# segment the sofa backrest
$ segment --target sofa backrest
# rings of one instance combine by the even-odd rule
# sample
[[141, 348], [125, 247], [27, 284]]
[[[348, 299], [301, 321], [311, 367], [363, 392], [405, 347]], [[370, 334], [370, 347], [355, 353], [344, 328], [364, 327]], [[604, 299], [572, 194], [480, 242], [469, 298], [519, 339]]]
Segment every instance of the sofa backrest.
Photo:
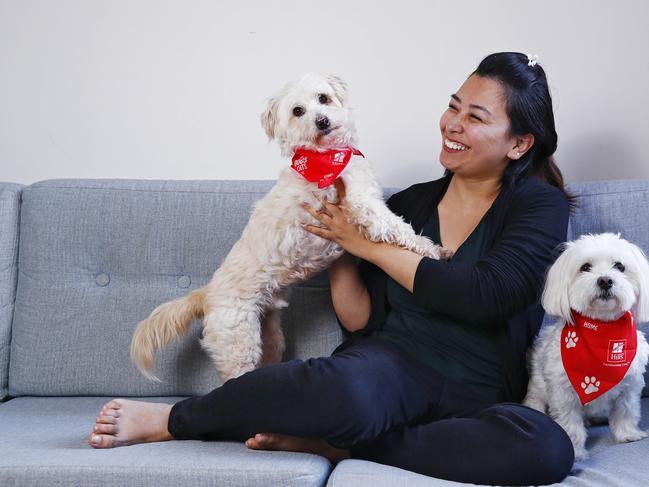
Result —
[[18, 261], [20, 201], [22, 186], [17, 184], [7, 183], [0, 183], [0, 400], [7, 394], [8, 371], [10, 352], [11, 326], [14, 308]]
[[[23, 191], [18, 281], [9, 372], [9, 393], [14, 396], [23, 395], [186, 395], [206, 393], [219, 384], [217, 374], [199, 344], [201, 326], [196, 322], [187, 336], [161, 351], [157, 356], [156, 374], [164, 381], [159, 384], [146, 380], [129, 360], [129, 346], [134, 327], [158, 305], [205, 284], [238, 238], [248, 220], [252, 203], [262, 197], [273, 185], [272, 181], [141, 181], [116, 180], [57, 180], [36, 183]], [[341, 340], [341, 333], [331, 306], [327, 276], [321, 273], [309, 282], [296, 286], [283, 320], [287, 343], [286, 358], [302, 358], [329, 354]]]
[[[119, 180], [56, 180], [37, 183], [23, 189], [20, 222], [19, 274], [15, 301], [8, 386], [10, 395], [99, 395], [150, 396], [203, 394], [220, 384], [213, 367], [198, 343], [202, 326], [196, 322], [189, 334], [158, 353], [155, 373], [164, 380], [159, 384], [146, 380], [129, 360], [129, 346], [133, 330], [157, 305], [186, 293], [206, 283], [239, 236], [248, 219], [253, 202], [261, 198], [273, 185], [273, 181], [141, 181]], [[618, 231], [649, 253], [649, 182], [632, 180], [573, 183], [567, 188], [578, 196], [578, 207], [571, 218], [568, 238], [573, 239], [584, 233]], [[286, 359], [329, 355], [342, 337], [332, 309], [326, 272], [295, 287], [282, 319], [287, 341]], [[4, 335], [0, 317], [0, 344]], [[394, 192], [394, 188], [385, 190], [386, 196]]]
[[645, 253], [649, 255], [649, 181], [641, 180], [614, 180], [610, 181], [595, 181], [568, 183], [567, 190], [578, 196], [578, 206], [570, 220], [568, 239], [573, 240], [584, 234], [590, 233], [613, 232], [620, 232], [622, 238], [634, 243], [643, 249]]

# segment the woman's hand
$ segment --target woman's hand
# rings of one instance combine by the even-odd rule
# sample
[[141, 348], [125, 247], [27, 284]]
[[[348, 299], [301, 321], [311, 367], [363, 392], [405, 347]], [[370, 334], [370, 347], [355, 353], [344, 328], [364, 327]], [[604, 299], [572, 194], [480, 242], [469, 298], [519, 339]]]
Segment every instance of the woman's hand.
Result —
[[349, 253], [362, 258], [374, 244], [364, 236], [356, 225], [349, 223], [343, 212], [342, 206], [344, 206], [345, 188], [341, 178], [339, 178], [333, 183], [338, 191], [339, 199], [338, 205], [323, 201], [323, 207], [320, 211], [316, 211], [310, 206], [306, 204], [301, 205], [306, 211], [319, 221], [320, 226], [305, 224], [303, 227], [309, 232], [320, 237], [336, 242], [338, 244]]
[[340, 206], [344, 203], [343, 199], [345, 194], [344, 185], [340, 179], [335, 181], [340, 198], [339, 205], [323, 202], [323, 210], [317, 212], [307, 205], [302, 205], [322, 226], [304, 225], [305, 230], [316, 235], [336, 242], [348, 252], [379, 267], [408, 291], [413, 292], [415, 274], [419, 264], [423, 257], [416, 253], [396, 245], [379, 242], [373, 242], [367, 239], [356, 226], [348, 222]]

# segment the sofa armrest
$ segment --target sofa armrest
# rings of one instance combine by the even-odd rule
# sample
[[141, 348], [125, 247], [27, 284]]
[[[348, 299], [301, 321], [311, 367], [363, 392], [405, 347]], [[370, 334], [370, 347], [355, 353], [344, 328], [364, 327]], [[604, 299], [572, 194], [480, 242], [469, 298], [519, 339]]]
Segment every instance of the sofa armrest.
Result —
[[19, 228], [21, 196], [23, 186], [18, 184], [0, 182], [0, 400], [6, 397], [7, 391], [11, 332], [11, 328], [16, 292], [18, 261]]

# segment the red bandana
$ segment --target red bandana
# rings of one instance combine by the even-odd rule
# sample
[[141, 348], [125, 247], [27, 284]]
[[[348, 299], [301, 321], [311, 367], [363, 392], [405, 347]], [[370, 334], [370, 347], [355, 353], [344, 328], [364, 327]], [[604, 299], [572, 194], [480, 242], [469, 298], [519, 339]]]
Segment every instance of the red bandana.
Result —
[[572, 309], [575, 325], [564, 324], [561, 336], [561, 354], [564, 368], [573, 387], [576, 391], [583, 405], [588, 403], [610, 390], [623, 379], [635, 356], [637, 347], [637, 333], [632, 312], [628, 311], [621, 317], [614, 321], [602, 322], [583, 316]]
[[332, 184], [346, 166], [352, 155], [358, 155], [364, 157], [360, 151], [351, 147], [344, 147], [346, 148], [333, 149], [323, 152], [319, 152], [298, 148], [293, 155], [291, 167], [299, 173], [310, 182], [318, 182], [318, 188], [323, 188]]

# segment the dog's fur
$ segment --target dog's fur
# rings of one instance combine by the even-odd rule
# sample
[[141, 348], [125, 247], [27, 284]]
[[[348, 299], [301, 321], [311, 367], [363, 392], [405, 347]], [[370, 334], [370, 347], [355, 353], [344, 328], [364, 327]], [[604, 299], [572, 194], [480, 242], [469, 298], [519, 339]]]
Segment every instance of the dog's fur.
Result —
[[[621, 238], [619, 234], [605, 233], [596, 235], [585, 235], [573, 242], [566, 243], [564, 251], [549, 270], [542, 298], [542, 305], [548, 314], [559, 318], [557, 322], [541, 329], [530, 356], [530, 380], [524, 404], [549, 414], [569, 435], [574, 446], [576, 461], [587, 458], [585, 446], [587, 435], [585, 420], [598, 422], [607, 417], [615, 442], [636, 441], [648, 435], [639, 428], [641, 391], [644, 385], [643, 375], [649, 356], [649, 347], [642, 332], [637, 332], [637, 353], [624, 378], [611, 390], [583, 406], [564, 369], [561, 356], [561, 333], [565, 323], [572, 323], [571, 308], [583, 315], [597, 320], [610, 321], [617, 319], [634, 306], [636, 323], [649, 322], [649, 265], [641, 249]], [[598, 286], [598, 278], [605, 276], [613, 280], [609, 294]], [[616, 261], [624, 265], [624, 273], [614, 267]], [[585, 263], [591, 263], [590, 271], [580, 270]]]
[[[323, 208], [321, 201], [338, 202], [337, 189], [332, 185], [319, 190], [316, 183], [310, 183], [290, 167], [286, 167], [269, 193], [255, 204], [249, 221], [242, 234], [208, 284], [181, 298], [163, 304], [136, 327], [131, 344], [131, 357], [142, 373], [153, 380], [160, 380], [151, 373], [156, 351], [187, 331], [194, 319], [203, 318], [204, 329], [201, 344], [213, 361], [221, 378], [224, 382], [262, 365], [280, 361], [285, 347], [280, 321], [280, 309], [287, 306], [286, 287], [327, 268], [344, 250], [336, 243], [309, 233], [301, 225], [305, 223], [319, 225], [317, 221], [300, 206], [304, 202], [317, 209]], [[319, 151], [346, 146], [355, 146], [357, 135], [348, 105], [346, 84], [339, 77], [310, 74], [287, 86], [271, 99], [261, 117], [262, 125], [269, 139], [278, 141], [283, 156], [290, 157], [298, 147]], [[350, 222], [356, 224], [369, 240], [396, 244], [425, 256], [436, 258], [447, 254], [425, 237], [417, 234], [403, 219], [390, 212], [383, 201], [382, 192], [366, 160], [354, 156], [341, 175], [346, 189], [343, 211]], [[329, 126], [324, 130], [317, 128], [315, 121], [324, 117], [329, 120]], [[298, 117], [292, 111], [298, 105], [306, 112]], [[327, 95], [324, 104], [320, 95]]]

